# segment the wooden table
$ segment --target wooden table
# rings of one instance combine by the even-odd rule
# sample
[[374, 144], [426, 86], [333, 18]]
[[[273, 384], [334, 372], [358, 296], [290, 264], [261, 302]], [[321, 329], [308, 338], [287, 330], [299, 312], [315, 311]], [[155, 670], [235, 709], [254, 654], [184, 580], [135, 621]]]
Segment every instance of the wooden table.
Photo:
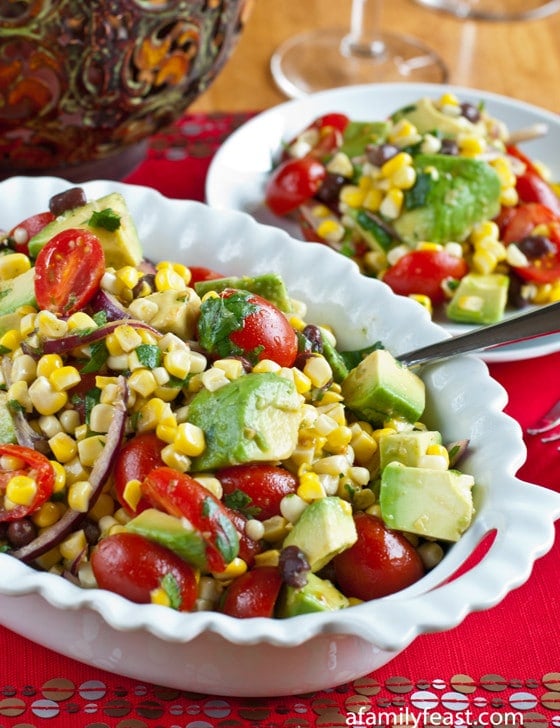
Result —
[[[437, 50], [448, 66], [450, 83], [504, 94], [560, 113], [560, 12], [541, 20], [502, 23], [465, 21], [418, 6], [411, 0], [386, 0], [381, 23], [385, 29], [415, 35]], [[349, 27], [351, 0], [253, 0], [253, 9], [238, 45], [226, 66], [208, 91], [190, 108], [194, 111], [236, 111], [264, 109], [285, 101], [286, 97], [276, 88], [269, 70], [270, 57], [279, 44], [294, 34], [316, 28]]]

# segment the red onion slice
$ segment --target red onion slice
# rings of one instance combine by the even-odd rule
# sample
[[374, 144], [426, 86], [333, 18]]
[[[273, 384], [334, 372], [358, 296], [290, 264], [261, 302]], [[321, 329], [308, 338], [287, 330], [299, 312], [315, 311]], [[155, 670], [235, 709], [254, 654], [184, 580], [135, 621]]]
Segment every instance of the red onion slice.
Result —
[[[89, 504], [92, 508], [101, 494], [104, 486], [110, 475], [124, 435], [127, 415], [126, 404], [126, 382], [124, 377], [119, 377], [119, 398], [114, 404], [114, 415], [108, 430], [104, 449], [101, 456], [96, 462], [90, 474], [89, 480], [93, 489]], [[87, 512], [81, 512], [70, 509], [64, 513], [61, 519], [52, 526], [44, 531], [31, 542], [9, 553], [23, 562], [29, 562], [40, 556], [58, 544], [70, 533], [75, 530], [87, 516]]]
[[139, 320], [130, 318], [111, 321], [96, 329], [80, 334], [72, 334], [60, 338], [46, 339], [42, 345], [42, 353], [48, 354], [53, 353], [61, 354], [71, 350], [103, 339], [121, 325], [125, 325], [149, 331], [158, 337], [162, 336], [161, 332], [148, 324]]
[[99, 290], [90, 301], [88, 305], [94, 312], [104, 312], [107, 317], [107, 321], [114, 321], [132, 318], [131, 314], [127, 310], [119, 301], [116, 297], [103, 289], [99, 289]]

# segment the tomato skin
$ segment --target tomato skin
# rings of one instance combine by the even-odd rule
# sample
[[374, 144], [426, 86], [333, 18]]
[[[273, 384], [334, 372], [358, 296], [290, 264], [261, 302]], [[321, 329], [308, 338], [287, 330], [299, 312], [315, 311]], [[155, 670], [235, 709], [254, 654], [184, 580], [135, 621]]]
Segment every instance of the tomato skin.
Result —
[[273, 617], [275, 605], [282, 586], [282, 580], [280, 572], [276, 567], [269, 567], [263, 566], [248, 571], [233, 581], [226, 590], [221, 606], [221, 611], [230, 616], [240, 618], [265, 617]]
[[296, 210], [298, 206], [315, 195], [326, 175], [326, 168], [321, 162], [309, 155], [300, 159], [292, 158], [283, 161], [272, 173], [267, 182], [265, 189], [265, 202], [274, 214], [282, 216]]
[[231, 495], [238, 491], [247, 496], [249, 500], [247, 507], [251, 516], [260, 520], [264, 520], [280, 514], [280, 502], [284, 496], [296, 492], [298, 485], [298, 481], [296, 477], [284, 468], [268, 464], [250, 463], [226, 467], [214, 473], [221, 482], [226, 502]]
[[186, 518], [200, 534], [206, 545], [206, 557], [208, 569], [214, 572], [222, 572], [239, 553], [239, 537], [228, 512], [222, 503], [208, 490], [186, 473], [181, 473], [167, 466], [152, 469], [142, 483], [142, 490], [152, 505], [174, 516]]
[[39, 307], [50, 311], [59, 316], [67, 316], [84, 307], [99, 289], [100, 281], [105, 271], [105, 258], [102, 246], [95, 234], [79, 229], [69, 229], [61, 232], [52, 238], [40, 251], [35, 261], [35, 294]]
[[44, 502], [48, 501], [53, 492], [55, 480], [54, 470], [48, 458], [40, 453], [30, 448], [14, 444], [1, 444], [0, 449], [0, 458], [4, 456], [18, 458], [24, 465], [16, 470], [5, 471], [0, 469], [0, 494], [4, 494], [8, 483], [15, 475], [26, 475], [33, 478], [38, 486], [35, 495], [30, 505], [18, 505], [8, 510], [2, 505], [0, 509], [0, 522], [10, 522], [18, 520], [36, 511]]
[[21, 231], [25, 231], [27, 238], [26, 242], [14, 242], [15, 251], [28, 255], [29, 253], [28, 244], [29, 240], [42, 230], [48, 224], [54, 220], [55, 216], [49, 211], [46, 212], [38, 213], [27, 218], [14, 227], [8, 234], [9, 238], [14, 239], [17, 230], [19, 238]]
[[93, 550], [91, 557], [91, 565], [99, 588], [114, 592], [136, 603], [150, 603], [152, 591], [162, 585], [162, 579], [167, 576], [173, 577], [179, 593], [178, 611], [192, 611], [198, 594], [196, 572], [190, 565], [169, 549], [138, 534], [122, 532], [105, 537]]
[[[202, 302], [198, 324], [198, 333], [200, 342], [209, 353], [224, 357], [238, 355], [245, 357], [253, 363], [263, 359], [271, 359], [281, 366], [292, 367], [298, 352], [297, 335], [283, 314], [275, 305], [258, 295], [235, 289], [224, 289], [217, 298], [209, 298]], [[227, 324], [227, 330], [221, 330]]]
[[358, 538], [354, 545], [334, 558], [333, 563], [337, 584], [346, 596], [369, 600], [392, 594], [412, 584], [423, 576], [424, 568], [421, 559], [412, 545], [401, 533], [388, 529], [380, 518], [364, 512], [357, 512], [354, 517]]
[[224, 275], [209, 268], [200, 266], [188, 266], [189, 270], [191, 273], [191, 279], [189, 284], [192, 288], [196, 283], [206, 281], [219, 279], [224, 277]]
[[264, 546], [262, 540], [255, 540], [249, 537], [246, 530], [246, 526], [249, 519], [242, 513], [225, 505], [224, 507], [230, 519], [237, 531], [239, 539], [239, 548], [238, 557], [244, 560], [250, 569], [254, 564], [255, 556], [263, 551]]
[[505, 244], [519, 241], [526, 237], [531, 235], [533, 230], [537, 225], [544, 224], [548, 224], [556, 219], [555, 215], [545, 206], [536, 202], [530, 202], [513, 208], [503, 227], [502, 235], [502, 239]]
[[399, 258], [396, 263], [385, 271], [382, 280], [389, 285], [394, 292], [401, 295], [419, 294], [428, 296], [434, 304], [440, 303], [446, 298], [441, 284], [448, 278], [461, 279], [468, 271], [468, 264], [464, 259], [450, 254], [442, 250], [413, 250]]
[[117, 457], [113, 473], [115, 491], [118, 500], [121, 505], [129, 514], [134, 515], [139, 513], [147, 508], [151, 507], [150, 500], [142, 496], [135, 509], [124, 499], [124, 491], [127, 483], [131, 480], [137, 480], [142, 482], [151, 470], [164, 465], [161, 455], [161, 451], [167, 444], [161, 440], [152, 431], [136, 435], [121, 448]]
[[553, 283], [560, 280], [560, 218], [554, 215], [548, 207], [536, 202], [516, 206], [510, 213], [503, 227], [502, 234], [502, 239], [505, 244], [520, 243], [523, 250], [523, 242], [525, 238], [531, 238], [534, 229], [539, 225], [545, 225], [548, 230], [547, 238], [549, 242], [549, 249], [540, 257], [529, 258], [529, 265], [516, 267], [512, 267], [520, 278], [527, 281], [539, 283]]
[[345, 114], [338, 112], [331, 112], [318, 117], [310, 126], [320, 129], [327, 127], [332, 127], [341, 133], [343, 133], [350, 122], [350, 118]]
[[533, 202], [541, 204], [548, 208], [556, 217], [560, 217], [560, 199], [549, 185], [538, 173], [527, 171], [517, 178], [516, 187], [520, 200], [526, 203]]

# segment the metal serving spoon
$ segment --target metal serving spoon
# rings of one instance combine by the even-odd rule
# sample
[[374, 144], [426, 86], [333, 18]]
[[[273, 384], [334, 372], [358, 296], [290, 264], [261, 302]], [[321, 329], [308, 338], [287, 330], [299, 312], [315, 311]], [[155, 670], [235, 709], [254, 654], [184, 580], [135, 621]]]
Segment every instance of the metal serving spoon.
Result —
[[555, 302], [507, 319], [496, 324], [481, 327], [467, 333], [446, 339], [427, 346], [398, 355], [396, 359], [407, 366], [412, 367], [451, 357], [458, 354], [482, 350], [554, 333], [560, 332], [560, 302]]

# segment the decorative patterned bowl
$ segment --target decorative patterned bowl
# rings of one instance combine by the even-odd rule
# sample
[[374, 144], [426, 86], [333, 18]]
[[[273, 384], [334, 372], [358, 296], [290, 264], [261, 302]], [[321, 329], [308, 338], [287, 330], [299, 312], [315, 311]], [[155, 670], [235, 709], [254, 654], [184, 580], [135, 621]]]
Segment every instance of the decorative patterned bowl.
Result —
[[20, 173], [39, 174], [58, 172], [75, 182], [94, 177], [120, 178], [140, 162], [144, 154], [148, 137], [178, 118], [197, 96], [206, 90], [230, 56], [247, 18], [252, 0], [102, 0], [96, 2], [41, 0], [0, 0], [0, 178]]

